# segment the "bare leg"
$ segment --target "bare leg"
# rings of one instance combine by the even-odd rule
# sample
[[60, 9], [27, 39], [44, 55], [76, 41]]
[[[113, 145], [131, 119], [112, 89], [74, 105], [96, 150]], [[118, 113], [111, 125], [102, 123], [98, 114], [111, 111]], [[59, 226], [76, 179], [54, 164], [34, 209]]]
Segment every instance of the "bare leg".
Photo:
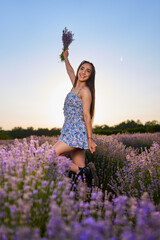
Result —
[[[84, 149], [76, 148], [75, 151], [74, 151], [71, 153], [72, 161], [78, 166], [82, 168], [86, 167], [85, 166], [85, 151]], [[83, 200], [86, 200], [87, 198], [87, 187], [86, 183], [87, 182], [83, 183], [83, 192], [84, 190], [83, 195]]]
[[[54, 147], [56, 154], [58, 154], [60, 156], [64, 156], [71, 153], [75, 151], [76, 148], [70, 146], [62, 141], [58, 141], [53, 147]], [[78, 173], [79, 169], [77, 165], [75, 163], [71, 163], [70, 170], [76, 173]]]
[[86, 167], [85, 166], [85, 150], [84, 149], [76, 148], [75, 151], [74, 151], [71, 153], [72, 159], [73, 162], [78, 166], [82, 168]]

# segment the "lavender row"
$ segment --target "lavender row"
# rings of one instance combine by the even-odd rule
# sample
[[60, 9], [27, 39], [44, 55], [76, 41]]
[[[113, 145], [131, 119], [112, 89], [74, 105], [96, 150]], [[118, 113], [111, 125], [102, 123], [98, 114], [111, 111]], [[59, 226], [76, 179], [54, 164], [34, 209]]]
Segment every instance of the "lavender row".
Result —
[[156, 142], [160, 144], [160, 132], [156, 132], [158, 133], [137, 133], [133, 134], [129, 133], [119, 134], [114, 135], [114, 139], [115, 138], [119, 141], [120, 141], [127, 147], [131, 146], [132, 147], [136, 149], [143, 150], [144, 150], [146, 146], [146, 148], [149, 149], [153, 143], [154, 142]]

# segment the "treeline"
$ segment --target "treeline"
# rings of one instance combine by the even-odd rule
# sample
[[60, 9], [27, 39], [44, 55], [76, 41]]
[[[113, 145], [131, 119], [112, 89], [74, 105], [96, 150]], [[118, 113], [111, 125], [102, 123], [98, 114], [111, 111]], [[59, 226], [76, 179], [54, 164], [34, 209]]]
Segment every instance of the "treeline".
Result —
[[94, 126], [94, 133], [102, 135], [108, 135], [120, 133], [126, 133], [124, 132], [133, 133], [149, 133], [160, 132], [160, 124], [159, 122], [155, 120], [151, 121], [148, 121], [144, 124], [141, 123], [140, 120], [135, 121], [131, 120], [127, 120], [119, 124], [112, 127], [111, 127], [107, 125], [103, 125], [99, 126], [99, 125]]
[[[140, 120], [135, 121], [131, 120], [127, 120], [117, 125], [111, 127], [107, 125], [95, 125], [93, 128], [93, 133], [103, 135], [109, 135], [113, 134], [129, 132], [130, 133], [137, 133], [137, 132], [141, 133], [145, 133], [149, 132], [152, 133], [156, 132], [160, 132], [160, 124], [157, 120], [149, 121], [144, 124], [141, 123]], [[48, 136], [55, 136], [60, 135], [60, 128], [53, 128], [49, 130], [48, 128], [38, 128], [36, 131], [33, 127], [29, 127], [25, 129], [21, 127], [16, 127], [11, 130], [3, 130], [0, 126], [0, 139], [8, 139], [23, 138], [28, 137], [32, 135], [41, 136], [43, 135]]]
[[32, 135], [41, 136], [43, 135], [48, 136], [56, 136], [60, 134], [60, 128], [53, 128], [49, 130], [48, 128], [38, 128], [36, 131], [33, 127], [29, 127], [25, 129], [24, 129], [21, 127], [16, 127], [11, 130], [2, 130], [4, 129], [0, 128], [0, 139], [11, 139], [20, 138], [24, 138], [28, 137]]

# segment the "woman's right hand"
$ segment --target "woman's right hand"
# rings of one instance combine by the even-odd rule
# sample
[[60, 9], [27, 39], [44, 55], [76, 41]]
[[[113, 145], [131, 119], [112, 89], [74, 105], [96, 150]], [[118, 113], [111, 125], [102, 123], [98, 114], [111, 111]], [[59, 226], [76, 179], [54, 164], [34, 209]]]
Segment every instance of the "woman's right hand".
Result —
[[69, 55], [68, 48], [64, 51], [64, 48], [63, 50], [63, 54], [65, 60], [68, 56]]
[[94, 154], [92, 153], [96, 151], [97, 144], [96, 146], [96, 144], [92, 139], [89, 139], [88, 142], [89, 148], [91, 153]]

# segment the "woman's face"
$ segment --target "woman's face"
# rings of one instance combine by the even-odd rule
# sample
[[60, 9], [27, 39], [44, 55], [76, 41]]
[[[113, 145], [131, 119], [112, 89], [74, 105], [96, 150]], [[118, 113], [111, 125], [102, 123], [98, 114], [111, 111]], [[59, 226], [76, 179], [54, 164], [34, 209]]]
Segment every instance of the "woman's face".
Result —
[[92, 67], [91, 64], [87, 63], [83, 63], [85, 64], [82, 64], [78, 72], [78, 80], [80, 81], [84, 81], [88, 80], [90, 76], [92, 71]]

